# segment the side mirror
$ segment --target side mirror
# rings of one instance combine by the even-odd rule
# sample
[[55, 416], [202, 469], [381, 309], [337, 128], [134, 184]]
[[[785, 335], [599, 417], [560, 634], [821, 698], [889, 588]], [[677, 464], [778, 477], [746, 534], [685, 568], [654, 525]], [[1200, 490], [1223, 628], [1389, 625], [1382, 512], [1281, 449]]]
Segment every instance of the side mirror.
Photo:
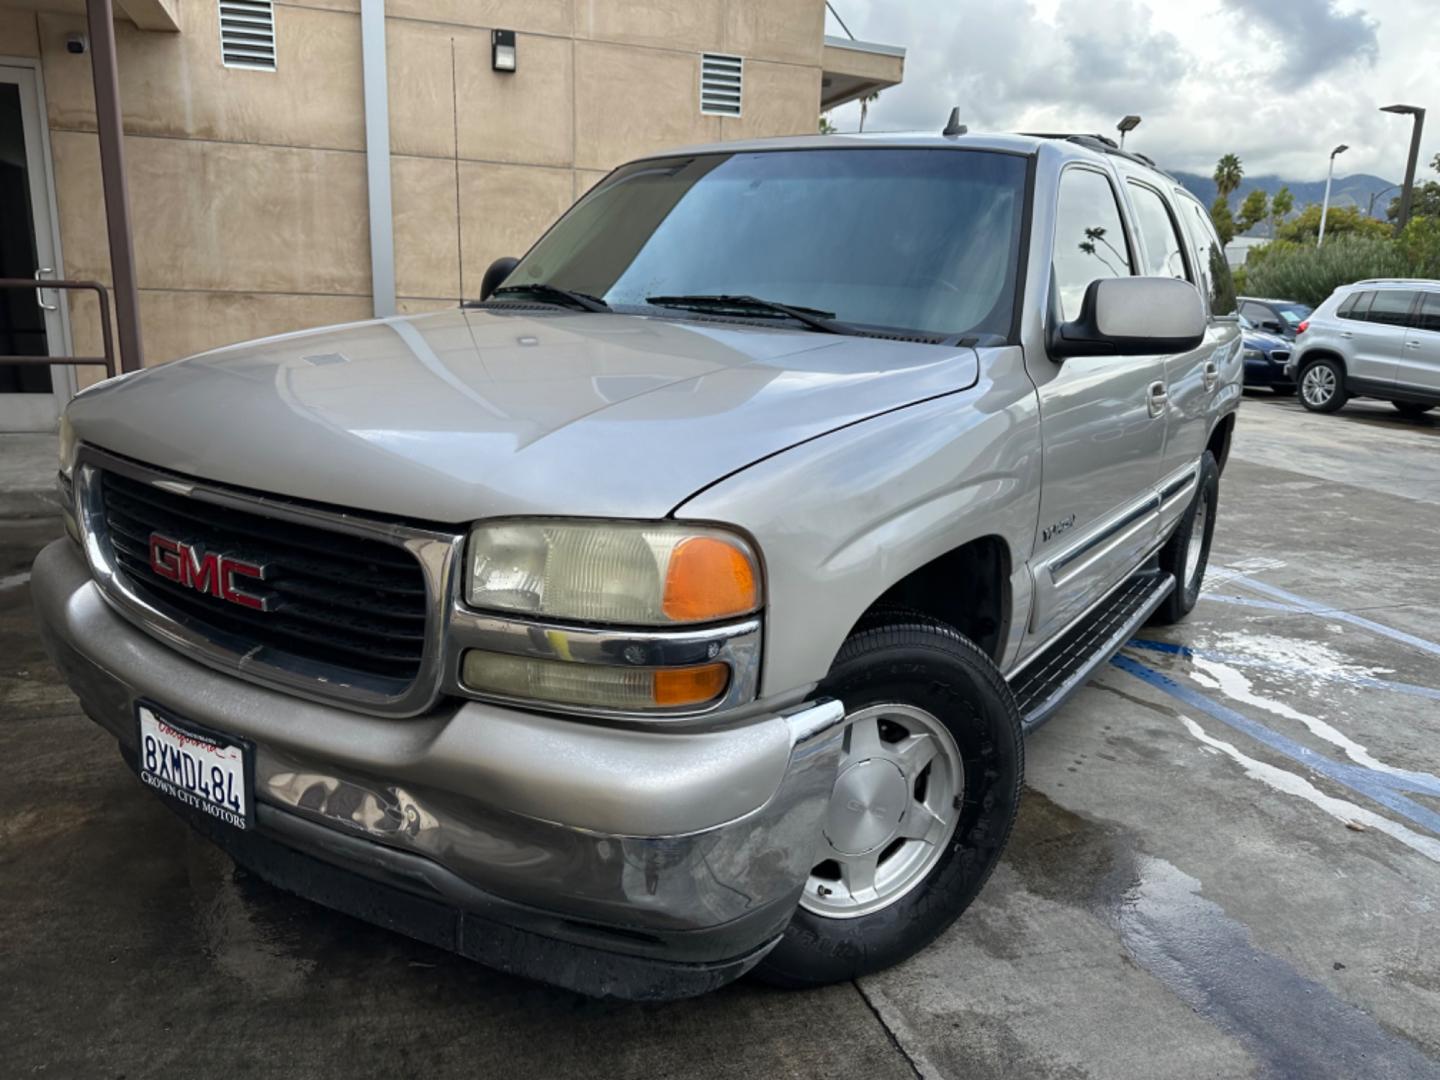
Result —
[[1279, 322], [1271, 320], [1265, 320], [1260, 324], [1262, 329], [1271, 333], [1280, 334], [1284, 333], [1285, 329]]
[[501, 257], [492, 262], [483, 275], [480, 290], [480, 301], [487, 300], [503, 283], [516, 266], [519, 260], [513, 257]]
[[1051, 328], [1048, 343], [1050, 355], [1057, 359], [1076, 356], [1147, 355], [1184, 352], [1198, 347], [1204, 339], [1206, 321], [1202, 297], [1193, 285], [1180, 279], [1153, 277], [1128, 277], [1097, 280], [1089, 284], [1077, 319]]

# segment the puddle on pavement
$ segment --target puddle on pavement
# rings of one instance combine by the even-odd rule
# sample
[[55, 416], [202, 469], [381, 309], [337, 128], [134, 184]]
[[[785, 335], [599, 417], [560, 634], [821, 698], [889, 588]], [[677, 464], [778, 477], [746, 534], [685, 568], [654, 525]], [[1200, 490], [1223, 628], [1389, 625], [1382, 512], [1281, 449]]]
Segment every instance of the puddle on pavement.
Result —
[[1312, 1080], [1356, 1077], [1435, 1078], [1440, 1066], [1408, 1041], [1384, 1029], [1372, 1017], [1300, 973], [1288, 961], [1255, 947], [1248, 928], [1203, 894], [1202, 883], [1165, 860], [1140, 852], [1125, 828], [1076, 815], [1035, 790], [1027, 789], [1006, 859], [1032, 894], [1088, 909], [1116, 930], [1128, 958], [1219, 1028], [1244, 1043], [1266, 1076]]

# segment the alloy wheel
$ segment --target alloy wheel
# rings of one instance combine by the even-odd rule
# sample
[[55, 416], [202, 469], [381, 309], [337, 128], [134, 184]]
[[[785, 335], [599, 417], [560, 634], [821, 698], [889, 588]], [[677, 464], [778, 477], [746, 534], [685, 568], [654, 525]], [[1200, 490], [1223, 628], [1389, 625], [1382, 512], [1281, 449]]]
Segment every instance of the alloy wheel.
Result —
[[1201, 491], [1192, 524], [1186, 551], [1184, 579], [1180, 584], [1180, 588], [1190, 588], [1194, 584], [1204, 550], [1205, 542], [1205, 532], [1208, 524], [1209, 504]]
[[844, 751], [828, 807], [820, 851], [801, 898], [801, 906], [812, 913], [831, 918], [853, 918], [872, 913], [899, 900], [923, 881], [944, 853], [956, 829], [964, 796], [964, 767], [956, 742], [945, 725], [928, 711], [909, 705], [894, 703], [868, 706], [847, 717]]
[[1326, 364], [1313, 364], [1304, 374], [1302, 384], [1302, 393], [1306, 402], [1313, 406], [1323, 406], [1329, 402], [1336, 392], [1337, 382], [1335, 372]]

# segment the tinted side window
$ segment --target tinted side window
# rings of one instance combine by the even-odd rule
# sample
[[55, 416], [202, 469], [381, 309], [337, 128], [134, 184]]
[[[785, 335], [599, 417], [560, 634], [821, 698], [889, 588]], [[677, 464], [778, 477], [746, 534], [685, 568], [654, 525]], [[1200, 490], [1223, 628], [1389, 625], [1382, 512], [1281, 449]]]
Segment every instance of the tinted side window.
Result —
[[1192, 238], [1199, 253], [1201, 264], [1201, 276], [1208, 291], [1211, 316], [1222, 316], [1236, 313], [1236, 296], [1233, 281], [1223, 248], [1208, 215], [1198, 202], [1185, 199], [1191, 211], [1189, 223]]
[[1135, 210], [1135, 221], [1146, 250], [1146, 263], [1142, 272], [1148, 276], [1187, 278], [1183, 244], [1180, 239], [1173, 219], [1161, 196], [1151, 188], [1132, 183], [1130, 189]]
[[1338, 317], [1359, 320], [1364, 320], [1374, 296], [1374, 291], [1363, 291], [1352, 294], [1344, 301], [1336, 313]]
[[1273, 316], [1269, 309], [1261, 305], [1247, 302], [1241, 305], [1241, 313], [1249, 320], [1258, 326], [1262, 321], [1271, 320]]
[[1423, 293], [1422, 298], [1422, 306], [1417, 315], [1415, 325], [1419, 329], [1431, 332], [1440, 333], [1440, 293]]
[[1098, 279], [1131, 276], [1132, 266], [1121, 216], [1112, 187], [1104, 175], [1089, 169], [1070, 168], [1061, 175], [1052, 270], [1062, 319], [1068, 322], [1078, 317], [1082, 301], [1090, 283]]
[[1404, 290], [1381, 290], [1376, 292], [1368, 313], [1368, 322], [1394, 326], [1407, 326], [1409, 313], [1416, 296], [1416, 292]]

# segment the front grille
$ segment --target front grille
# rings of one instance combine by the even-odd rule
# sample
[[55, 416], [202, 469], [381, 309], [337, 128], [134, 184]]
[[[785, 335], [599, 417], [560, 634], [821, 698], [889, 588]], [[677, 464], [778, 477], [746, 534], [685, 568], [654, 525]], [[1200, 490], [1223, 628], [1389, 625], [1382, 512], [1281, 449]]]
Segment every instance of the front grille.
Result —
[[1278, 349], [1270, 351], [1269, 358], [1273, 362], [1282, 364], [1288, 360], [1291, 354], [1289, 350]]
[[[276, 666], [308, 672], [323, 682], [387, 684], [397, 694], [416, 680], [425, 656], [428, 601], [424, 574], [417, 560], [405, 549], [383, 541], [284, 520], [183, 495], [106, 470], [99, 476], [105, 533], [115, 565], [133, 591], [164, 614], [226, 644], [227, 650]], [[268, 610], [254, 610], [164, 578], [150, 568], [150, 538], [153, 532], [206, 552], [213, 552], [267, 567], [264, 581], [240, 578], [245, 592], [265, 598]]]

